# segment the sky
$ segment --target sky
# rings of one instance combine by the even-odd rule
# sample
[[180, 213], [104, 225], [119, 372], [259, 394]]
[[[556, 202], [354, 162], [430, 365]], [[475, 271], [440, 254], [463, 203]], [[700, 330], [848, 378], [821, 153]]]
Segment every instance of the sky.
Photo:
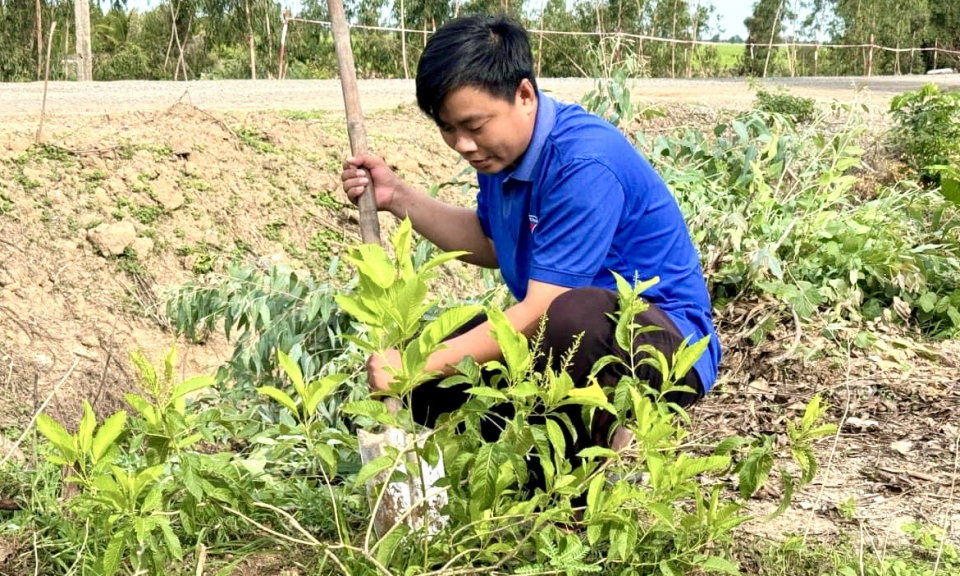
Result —
[[[715, 13], [719, 19], [719, 24], [722, 29], [721, 38], [725, 39], [737, 34], [742, 38], [747, 38], [746, 29], [743, 22], [752, 12], [753, 5], [757, 0], [706, 0], [716, 7]], [[128, 0], [127, 7], [141, 10], [155, 7], [161, 0]], [[295, 15], [300, 4], [299, 0], [279, 0], [284, 7], [290, 6]], [[110, 2], [100, 1], [106, 8]]]

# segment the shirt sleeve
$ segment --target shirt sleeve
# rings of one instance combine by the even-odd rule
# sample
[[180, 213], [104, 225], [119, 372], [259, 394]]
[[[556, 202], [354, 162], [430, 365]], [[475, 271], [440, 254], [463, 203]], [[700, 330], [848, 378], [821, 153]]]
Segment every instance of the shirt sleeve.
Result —
[[484, 175], [478, 173], [478, 178], [479, 190], [476, 196], [477, 207], [476, 212], [483, 232], [488, 239], [492, 237], [489, 218], [489, 207], [486, 198], [489, 189], [489, 185]]
[[616, 175], [603, 163], [594, 159], [580, 159], [564, 166], [551, 187], [541, 193], [532, 236], [532, 259], [530, 279], [571, 288], [589, 286], [606, 261], [620, 220], [625, 201], [624, 189]]

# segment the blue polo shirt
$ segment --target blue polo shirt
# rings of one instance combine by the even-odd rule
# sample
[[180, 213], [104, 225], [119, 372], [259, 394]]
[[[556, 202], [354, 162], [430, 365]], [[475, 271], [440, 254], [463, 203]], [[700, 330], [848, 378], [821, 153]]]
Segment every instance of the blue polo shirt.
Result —
[[721, 350], [711, 318], [711, 306], [698, 256], [676, 200], [651, 165], [614, 126], [574, 105], [563, 104], [540, 93], [534, 132], [529, 147], [516, 168], [492, 175], [479, 174], [478, 215], [483, 231], [493, 241], [504, 280], [516, 299], [524, 300], [529, 279], [570, 288], [593, 286], [617, 290], [611, 269], [630, 281], [636, 276], [643, 280], [659, 276], [660, 282], [643, 293], [643, 297], [663, 310], [691, 342], [710, 334], [710, 346], [694, 367], [706, 391], [715, 383]]

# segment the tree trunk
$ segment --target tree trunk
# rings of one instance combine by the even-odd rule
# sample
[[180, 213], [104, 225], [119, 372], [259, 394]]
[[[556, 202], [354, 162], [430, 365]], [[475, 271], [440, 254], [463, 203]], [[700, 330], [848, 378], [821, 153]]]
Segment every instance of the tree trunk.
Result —
[[251, 79], [255, 81], [257, 77], [256, 70], [256, 63], [255, 42], [250, 5], [250, 0], [245, 0], [244, 4], [247, 22], [247, 27], [249, 51], [250, 59]]
[[409, 71], [406, 42], [406, 34], [405, 11], [404, 0], [400, 0], [400, 16], [401, 38], [401, 53], [403, 65], [404, 79], [409, 79]]
[[37, 59], [37, 79], [40, 80], [43, 69], [43, 49], [42, 26], [42, 0], [36, 0], [36, 23]]
[[[671, 78], [676, 78], [676, 42], [671, 42]], [[673, 13], [673, 20], [671, 38], [676, 41], [677, 37], [677, 0], [674, 0]]]
[[89, 0], [74, 0], [75, 14], [76, 40], [77, 75], [77, 80], [83, 82], [92, 80], [92, 58], [91, 45], [90, 12]]

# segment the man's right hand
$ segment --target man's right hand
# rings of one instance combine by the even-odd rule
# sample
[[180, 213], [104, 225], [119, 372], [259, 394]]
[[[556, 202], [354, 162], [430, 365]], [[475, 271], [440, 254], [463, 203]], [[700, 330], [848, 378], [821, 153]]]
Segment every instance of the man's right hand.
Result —
[[366, 154], [345, 159], [341, 176], [343, 189], [352, 203], [356, 205], [368, 182], [372, 180], [376, 202], [378, 210], [391, 210], [401, 187], [403, 183], [389, 167], [383, 159], [375, 155]]

